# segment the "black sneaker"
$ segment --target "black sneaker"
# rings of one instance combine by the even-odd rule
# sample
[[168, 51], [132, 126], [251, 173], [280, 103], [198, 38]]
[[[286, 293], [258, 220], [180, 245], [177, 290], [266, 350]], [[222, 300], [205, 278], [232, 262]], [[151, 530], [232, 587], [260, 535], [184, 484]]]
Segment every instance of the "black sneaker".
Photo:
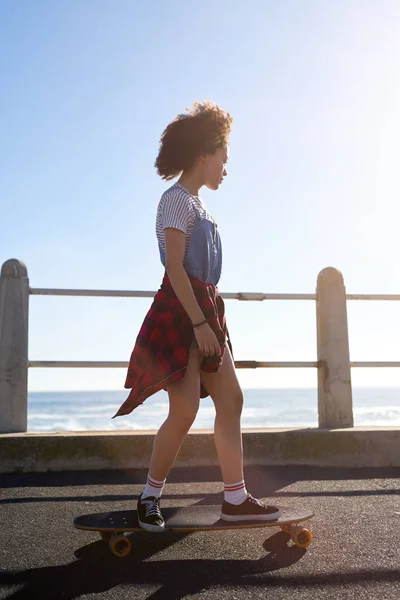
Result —
[[249, 493], [247, 498], [241, 505], [235, 505], [224, 501], [222, 505], [221, 518], [226, 521], [248, 521], [253, 520], [270, 521], [278, 519], [281, 514], [278, 507], [264, 505], [260, 500], [253, 498]]
[[142, 500], [142, 495], [140, 495], [137, 506], [137, 510], [138, 522], [142, 529], [152, 532], [161, 532], [164, 530], [165, 524], [163, 517], [160, 510], [160, 499], [155, 497], [147, 497]]

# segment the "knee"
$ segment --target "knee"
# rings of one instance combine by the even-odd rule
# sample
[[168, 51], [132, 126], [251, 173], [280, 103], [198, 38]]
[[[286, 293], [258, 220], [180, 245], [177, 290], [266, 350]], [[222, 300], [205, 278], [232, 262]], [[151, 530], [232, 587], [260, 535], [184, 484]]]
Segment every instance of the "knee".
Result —
[[229, 416], [236, 417], [240, 417], [242, 413], [243, 405], [243, 391], [239, 388], [238, 390], [223, 402], [216, 403], [216, 412], [222, 414], [225, 418]]
[[234, 396], [233, 401], [233, 408], [234, 412], [240, 416], [242, 412], [244, 399], [242, 390], [240, 389], [239, 389]]
[[174, 409], [169, 412], [168, 418], [173, 421], [175, 427], [179, 430], [184, 431], [188, 431], [192, 425], [196, 418], [199, 406], [199, 400], [190, 402], [189, 400], [186, 404], [181, 404], [179, 408], [175, 407]]

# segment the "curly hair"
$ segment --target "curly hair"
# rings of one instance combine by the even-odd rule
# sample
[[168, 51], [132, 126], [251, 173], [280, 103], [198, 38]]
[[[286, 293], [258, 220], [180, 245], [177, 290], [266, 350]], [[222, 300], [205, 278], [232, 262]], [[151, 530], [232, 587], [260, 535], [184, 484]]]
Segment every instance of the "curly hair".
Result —
[[186, 108], [186, 113], [178, 115], [166, 128], [161, 136], [159, 152], [155, 164], [158, 174], [165, 180], [170, 180], [176, 177], [182, 172], [191, 168], [199, 154], [214, 154], [218, 148], [227, 146], [233, 120], [230, 114], [222, 110], [218, 105], [211, 102], [206, 101], [201, 103], [195, 101], [191, 109]]

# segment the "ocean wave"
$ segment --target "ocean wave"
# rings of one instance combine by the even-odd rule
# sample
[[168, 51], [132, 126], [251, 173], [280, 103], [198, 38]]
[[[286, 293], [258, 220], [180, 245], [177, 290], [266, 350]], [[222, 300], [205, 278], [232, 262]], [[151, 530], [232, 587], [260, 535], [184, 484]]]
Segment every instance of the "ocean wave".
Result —
[[100, 414], [102, 413], [116, 411], [120, 407], [120, 403], [116, 403], [112, 404], [108, 404], [104, 405], [100, 404], [93, 406], [87, 406], [83, 405], [81, 409], [87, 413], [96, 413], [96, 410]]
[[372, 406], [370, 407], [353, 407], [354, 414], [361, 415], [359, 416], [374, 414], [386, 417], [389, 417], [395, 415], [400, 416], [400, 406]]
[[366, 408], [354, 409], [354, 417], [356, 426], [400, 426], [400, 409], [397, 407], [372, 407], [370, 408]]
[[[168, 412], [168, 400], [166, 394], [150, 398], [130, 415], [113, 420], [111, 418], [122, 403], [125, 394], [94, 392], [86, 394], [69, 392], [61, 395], [49, 393], [39, 394], [30, 394], [28, 406], [28, 432], [85, 431], [157, 430], [164, 420]], [[317, 427], [317, 403], [315, 390], [297, 390], [292, 390], [245, 390], [245, 399], [242, 417], [242, 428], [265, 427]], [[382, 389], [363, 390], [363, 398], [354, 396], [354, 418], [356, 426], [400, 426], [400, 390], [388, 391]], [[192, 429], [213, 428], [215, 416], [215, 406], [209, 397], [201, 400], [199, 410]]]
[[110, 423], [104, 422], [98, 425], [90, 424], [86, 425], [75, 420], [66, 422], [65, 421], [52, 423], [51, 427], [44, 425], [34, 425], [30, 426], [28, 422], [28, 431], [34, 433], [45, 433], [68, 432], [97, 431], [133, 430], [138, 431], [142, 431], [156, 428], [148, 425], [144, 426], [137, 423], [131, 423], [127, 426], [126, 422], [120, 424], [113, 422]]

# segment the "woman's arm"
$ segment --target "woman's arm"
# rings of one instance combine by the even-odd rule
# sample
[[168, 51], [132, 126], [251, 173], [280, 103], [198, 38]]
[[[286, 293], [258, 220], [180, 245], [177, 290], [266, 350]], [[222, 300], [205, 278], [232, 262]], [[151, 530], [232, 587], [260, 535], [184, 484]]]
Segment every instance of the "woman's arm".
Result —
[[174, 291], [192, 322], [197, 323], [204, 321], [205, 317], [196, 299], [189, 279], [183, 265], [185, 249], [185, 234], [181, 231], [169, 228], [164, 230], [166, 250], [166, 270]]
[[[174, 291], [193, 324], [199, 323], [204, 321], [205, 317], [198, 303], [188, 276], [184, 268], [183, 263], [185, 251], [185, 235], [182, 231], [170, 228], [166, 228], [164, 231], [166, 251], [166, 270]], [[219, 355], [221, 351], [218, 341], [214, 333], [207, 323], [194, 330], [194, 331], [200, 351], [207, 356]]]

